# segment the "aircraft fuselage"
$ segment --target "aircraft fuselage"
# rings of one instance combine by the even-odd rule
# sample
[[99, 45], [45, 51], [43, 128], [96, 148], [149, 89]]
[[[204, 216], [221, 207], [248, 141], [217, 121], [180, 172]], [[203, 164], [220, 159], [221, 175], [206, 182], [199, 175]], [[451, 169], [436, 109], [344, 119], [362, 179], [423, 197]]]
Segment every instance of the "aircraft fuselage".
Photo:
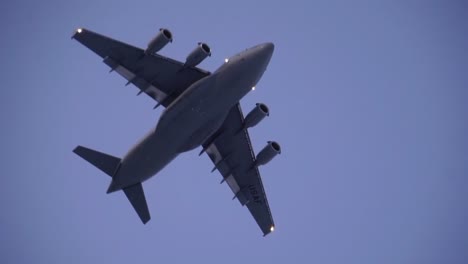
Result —
[[264, 43], [246, 50], [232, 57], [212, 74], [194, 83], [164, 110], [155, 128], [148, 132], [124, 157], [109, 187], [108, 192], [113, 192], [146, 180], [155, 175], [181, 153], [191, 150], [199, 146], [211, 135], [217, 131], [222, 124], [230, 109], [244, 97], [258, 82], [266, 69], [272, 55], [274, 47], [272, 43]]

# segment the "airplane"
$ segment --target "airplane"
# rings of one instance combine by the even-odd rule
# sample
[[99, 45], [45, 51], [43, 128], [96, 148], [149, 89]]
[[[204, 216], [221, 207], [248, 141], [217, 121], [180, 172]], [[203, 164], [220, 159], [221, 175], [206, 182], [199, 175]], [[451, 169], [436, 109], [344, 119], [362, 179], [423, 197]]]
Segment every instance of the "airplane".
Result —
[[111, 177], [111, 182], [106, 193], [122, 190], [145, 225], [150, 219], [150, 215], [143, 190], [142, 183], [155, 175], [180, 154], [202, 146], [199, 156], [206, 153], [215, 165], [212, 171], [218, 170], [223, 178], [221, 183], [226, 182], [242, 206], [246, 206], [262, 231], [264, 236], [274, 231], [275, 227], [258, 167], [266, 164], [282, 151], [278, 142], [271, 141], [255, 156], [247, 129], [255, 126], [269, 114], [269, 109], [264, 103], [259, 103], [244, 117], [239, 101], [250, 91], [254, 89], [268, 66], [274, 50], [274, 44], [267, 42], [247, 49], [225, 60], [221, 66], [212, 73], [196, 66], [211, 54], [211, 48], [205, 43], [199, 42], [195, 49], [187, 56], [184, 63], [158, 54], [161, 49], [174, 39], [172, 32], [162, 27], [158, 33], [148, 44], [147, 49], [141, 49], [99, 34], [84, 28], [77, 28], [72, 37], [101, 57], [110, 68], [110, 72], [116, 72], [127, 80], [127, 85], [132, 84], [139, 89], [138, 95], [145, 93], [157, 102], [155, 108], [161, 106], [166, 107], [155, 126], [121, 159], [80, 145], [72, 151]]

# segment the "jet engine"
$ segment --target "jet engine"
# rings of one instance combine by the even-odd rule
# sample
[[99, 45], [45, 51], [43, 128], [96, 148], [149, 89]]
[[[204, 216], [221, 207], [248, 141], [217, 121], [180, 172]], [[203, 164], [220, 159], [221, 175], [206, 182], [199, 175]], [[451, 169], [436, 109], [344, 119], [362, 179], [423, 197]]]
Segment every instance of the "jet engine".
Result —
[[172, 34], [168, 29], [162, 28], [161, 28], [158, 34], [149, 42], [146, 50], [145, 51], [146, 54], [153, 54], [157, 52], [163, 48], [166, 44], [173, 41]]
[[250, 128], [255, 126], [267, 116], [269, 116], [269, 110], [267, 106], [265, 104], [261, 103], [257, 103], [256, 105], [249, 113], [246, 117], [244, 123], [244, 128]]
[[255, 164], [256, 166], [265, 165], [273, 159], [277, 154], [281, 154], [281, 148], [279, 144], [277, 142], [273, 141], [268, 141], [267, 145], [257, 154]]
[[188, 67], [194, 67], [201, 63], [206, 57], [211, 56], [211, 50], [209, 46], [205, 43], [199, 42], [196, 48], [187, 56], [186, 61], [184, 65]]

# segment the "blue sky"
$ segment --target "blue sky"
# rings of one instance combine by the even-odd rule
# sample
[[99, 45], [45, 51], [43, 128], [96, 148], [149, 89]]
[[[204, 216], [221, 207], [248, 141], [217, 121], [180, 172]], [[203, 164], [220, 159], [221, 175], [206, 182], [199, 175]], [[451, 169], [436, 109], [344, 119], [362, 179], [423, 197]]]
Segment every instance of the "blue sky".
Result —
[[[3, 59], [0, 69], [2, 84], [0, 104], [3, 181], [0, 197], [0, 263], [180, 263], [184, 262], [339, 263], [465, 263], [468, 258], [468, 215], [467, 211], [468, 169], [467, 111], [468, 63], [467, 4], [461, 1], [259, 1], [116, 1], [24, 1], [2, 2], [0, 54]], [[84, 27], [143, 48], [161, 27], [171, 28], [175, 40], [160, 53], [183, 61], [199, 40], [212, 46], [213, 55], [199, 66], [214, 72], [226, 57], [261, 42], [272, 41], [277, 46], [269, 67], [255, 91], [241, 101], [245, 113], [258, 102], [267, 103], [271, 116], [250, 131], [255, 150], [259, 151], [268, 140], [276, 140], [282, 144], [283, 154], [261, 169], [277, 231], [264, 238], [247, 210], [234, 200], [228, 186], [218, 184], [222, 176], [210, 172], [212, 165], [207, 156], [197, 157], [198, 150], [181, 155], [162, 172], [144, 184], [152, 220], [143, 226], [122, 193], [105, 194], [109, 178], [70, 152], [79, 143], [120, 157], [157, 122], [162, 109], [152, 110], [154, 103], [146, 96], [135, 97], [137, 90], [115, 73], [110, 74], [100, 58], [70, 37], [77, 27]]]

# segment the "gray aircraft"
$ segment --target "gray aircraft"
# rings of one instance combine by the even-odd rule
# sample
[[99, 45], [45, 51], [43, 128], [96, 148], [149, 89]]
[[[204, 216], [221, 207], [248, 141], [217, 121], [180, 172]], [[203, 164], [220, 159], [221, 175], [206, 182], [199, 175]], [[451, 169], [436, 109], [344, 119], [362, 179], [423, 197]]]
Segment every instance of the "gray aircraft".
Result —
[[155, 108], [161, 105], [165, 107], [156, 126], [133, 147], [122, 159], [81, 146], [75, 147], [74, 152], [101, 170], [112, 178], [107, 194], [122, 189], [142, 221], [146, 223], [151, 219], [143, 190], [142, 183], [156, 174], [181, 153], [202, 147], [201, 155], [206, 152], [215, 165], [213, 170], [219, 170], [223, 177], [221, 183], [226, 182], [242, 205], [247, 206], [265, 236], [274, 230], [274, 224], [258, 168], [258, 166], [266, 164], [281, 152], [280, 144], [269, 140], [267, 144], [255, 157], [247, 129], [256, 125], [265, 117], [269, 115], [269, 108], [264, 104], [257, 104], [249, 114], [244, 118], [239, 102], [248, 92], [255, 88], [267, 67], [274, 50], [273, 43], [264, 43], [245, 50], [229, 58], [213, 73], [195, 67], [212, 53], [207, 43], [199, 43], [183, 63], [160, 55], [156, 53], [173, 40], [172, 33], [167, 29], [160, 29], [159, 33], [151, 40], [145, 50], [126, 44], [83, 28], [78, 28], [72, 37], [103, 58], [103, 62], [126, 79], [128, 84], [132, 84], [140, 89], [139, 94], [145, 93], [157, 102]]

